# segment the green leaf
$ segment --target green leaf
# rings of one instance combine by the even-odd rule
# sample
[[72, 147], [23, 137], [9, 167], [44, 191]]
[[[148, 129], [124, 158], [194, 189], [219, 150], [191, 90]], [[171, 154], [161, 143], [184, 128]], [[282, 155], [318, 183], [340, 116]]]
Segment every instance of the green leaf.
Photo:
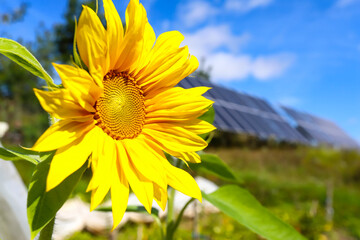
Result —
[[297, 240], [303, 240], [307, 239], [300, 235], [296, 230], [286, 223], [285, 223], [271, 213], [264, 207], [246, 190], [234, 185], [227, 185], [220, 188], [216, 191], [210, 194], [202, 193], [203, 197], [212, 204], [218, 208], [218, 209], [234, 219], [254, 232], [267, 239], [274, 240], [282, 240], [286, 239]]
[[215, 112], [213, 107], [209, 108], [209, 110], [201, 116], [198, 118], [205, 121], [211, 124], [213, 124], [215, 117]]
[[24, 160], [28, 161], [36, 165], [37, 164], [40, 162], [39, 156], [31, 153], [35, 153], [30, 151], [28, 152], [30, 153], [21, 153], [21, 152], [8, 149], [0, 147], [0, 159], [11, 161]]
[[[144, 213], [148, 213], [144, 206], [135, 206], [129, 205], [131, 206], [127, 206], [126, 212], [135, 212]], [[95, 209], [98, 211], [110, 212], [112, 211], [112, 207], [111, 206], [109, 207], [99, 207]], [[159, 210], [155, 208], [152, 207], [151, 211], [151, 215], [159, 216]]]
[[[211, 107], [210, 109], [201, 116], [198, 118], [205, 121], [211, 124], [213, 124], [215, 117], [215, 112], [213, 107]], [[212, 132], [208, 133], [198, 135], [207, 141], [209, 143], [213, 137]], [[207, 140], [208, 135], [209, 137]]]
[[31, 233], [31, 239], [33, 239], [55, 216], [57, 212], [62, 206], [68, 198], [81, 177], [87, 166], [86, 162], [82, 167], [67, 178], [63, 182], [53, 189], [46, 193], [46, 182], [52, 158], [53, 158], [54, 152], [50, 152], [41, 154], [41, 162], [37, 165], [30, 183], [27, 204], [27, 212]]
[[196, 164], [192, 163], [188, 163], [191, 169], [200, 173], [202, 172], [204, 173], [213, 175], [227, 181], [238, 181], [230, 169], [218, 156], [210, 154], [198, 154], [201, 158], [201, 163]]
[[53, 82], [52, 78], [50, 76], [41, 65], [33, 55], [23, 46], [15, 41], [8, 39], [4, 38], [0, 38], [0, 53], [4, 55], [24, 68], [28, 71], [37, 76], [45, 80], [50, 87], [56, 87], [56, 86]]

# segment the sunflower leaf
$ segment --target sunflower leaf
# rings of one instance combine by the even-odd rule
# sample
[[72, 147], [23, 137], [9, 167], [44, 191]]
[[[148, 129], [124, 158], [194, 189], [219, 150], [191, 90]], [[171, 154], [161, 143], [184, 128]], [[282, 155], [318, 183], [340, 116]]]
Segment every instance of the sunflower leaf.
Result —
[[0, 147], [0, 159], [6, 160], [8, 161], [12, 161], [25, 160], [32, 163], [36, 165], [40, 162], [39, 156], [31, 153], [32, 152], [27, 153], [16, 151]]
[[211, 107], [210, 109], [201, 116], [198, 118], [205, 121], [211, 124], [213, 124], [215, 117], [215, 112], [213, 107]]
[[51, 161], [55, 152], [41, 153], [41, 162], [37, 165], [32, 177], [30, 184], [28, 193], [27, 208], [28, 221], [30, 226], [31, 234], [31, 239], [34, 239], [37, 234], [54, 218], [57, 212], [62, 206], [68, 198], [81, 177], [87, 166], [87, 162], [85, 164], [56, 187], [48, 192], [46, 192], [46, 183]]
[[247, 190], [235, 185], [227, 185], [220, 188], [211, 194], [201, 193], [204, 198], [223, 212], [251, 230], [256, 233], [267, 239], [274, 240], [292, 239], [293, 240], [305, 240], [305, 238], [299, 234], [296, 230], [286, 223], [282, 221], [271, 213], [256, 200]]
[[[213, 107], [211, 107], [210, 109], [201, 116], [198, 118], [205, 121], [211, 124], [213, 124], [215, 117], [215, 112]], [[204, 134], [198, 135], [204, 139], [206, 139], [209, 135], [211, 133], [206, 133]], [[210, 141], [212, 137], [211, 135], [210, 139]]]
[[56, 87], [51, 77], [33, 55], [23, 46], [15, 41], [8, 39], [4, 38], [0, 38], [0, 53], [4, 55], [24, 68], [28, 71], [37, 76], [45, 80], [50, 87]]
[[213, 175], [220, 178], [221, 179], [233, 182], [238, 182], [238, 180], [230, 169], [229, 166], [224, 163], [218, 156], [211, 154], [202, 154], [200, 153], [199, 155], [201, 159], [201, 163], [193, 164], [195, 163], [189, 163], [191, 169], [198, 172], [199, 173], [203, 173]]

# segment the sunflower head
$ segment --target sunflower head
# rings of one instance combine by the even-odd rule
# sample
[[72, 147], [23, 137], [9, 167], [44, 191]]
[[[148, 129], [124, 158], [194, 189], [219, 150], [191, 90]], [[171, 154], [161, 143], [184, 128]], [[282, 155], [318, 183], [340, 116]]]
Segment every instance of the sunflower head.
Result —
[[96, 102], [94, 118], [97, 122], [96, 126], [98, 126], [113, 139], [120, 140], [128, 138], [132, 139], [136, 137], [140, 134], [145, 122], [145, 108], [143, 92], [132, 77], [124, 73], [119, 73], [111, 71], [106, 74], [103, 80], [104, 91], [102, 96]]
[[57, 151], [52, 161], [47, 181], [47, 190], [51, 190], [79, 168], [88, 160], [93, 174], [87, 190], [92, 192], [91, 201], [91, 209], [95, 209], [102, 201], [107, 193], [111, 192], [114, 223], [114, 228], [118, 225], [126, 209], [130, 187], [150, 213], [154, 198], [162, 209], [166, 207], [168, 185], [191, 197], [201, 200], [201, 193], [195, 181], [187, 172], [171, 165], [165, 157], [164, 151], [186, 162], [200, 162], [200, 158], [196, 152], [205, 148], [207, 144], [199, 135], [215, 130], [212, 125], [198, 118], [210, 108], [213, 102], [201, 96], [209, 89], [205, 87], [186, 89], [176, 86], [181, 80], [196, 70], [198, 66], [197, 58], [190, 55], [187, 47], [179, 47], [184, 38], [178, 31], [162, 33], [157, 39], [151, 26], [148, 22], [145, 9], [137, 0], [131, 0], [126, 10], [126, 29], [123, 29], [122, 22], [111, 0], [103, 0], [107, 28], [105, 29], [97, 15], [93, 10], [85, 6], [81, 14], [76, 32], [77, 46], [81, 58], [88, 70], [75, 66], [53, 64], [59, 75], [65, 88], [49, 91], [34, 90], [43, 108], [50, 114], [59, 120], [48, 129], [38, 140], [32, 149], [38, 151]]

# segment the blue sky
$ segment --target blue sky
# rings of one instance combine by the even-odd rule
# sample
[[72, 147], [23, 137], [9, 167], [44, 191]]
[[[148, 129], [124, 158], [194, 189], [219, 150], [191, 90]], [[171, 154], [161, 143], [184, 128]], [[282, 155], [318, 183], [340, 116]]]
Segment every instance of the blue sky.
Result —
[[[167, 30], [180, 30], [185, 36], [185, 43], [189, 46], [191, 53], [200, 58], [205, 57], [205, 67], [212, 66], [212, 80], [224, 86], [265, 98], [275, 105], [282, 104], [332, 120], [360, 142], [360, 113], [359, 109], [360, 97], [360, 27], [360, 0], [251, 0], [143, 0], [142, 2], [147, 10], [149, 21], [158, 35]], [[35, 0], [31, 1], [28, 13], [24, 21], [11, 25], [0, 25], [0, 35], [6, 32], [14, 39], [21, 38], [32, 41], [41, 21], [48, 28], [61, 21], [67, 1], [46, 1]], [[21, 0], [0, 0], [0, 13], [13, 10], [20, 5]], [[114, 0], [122, 17], [128, 1]]]

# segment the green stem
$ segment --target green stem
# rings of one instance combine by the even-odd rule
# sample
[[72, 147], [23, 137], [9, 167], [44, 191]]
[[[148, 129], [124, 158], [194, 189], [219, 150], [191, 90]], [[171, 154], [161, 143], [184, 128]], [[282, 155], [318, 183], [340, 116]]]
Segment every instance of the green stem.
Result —
[[157, 215], [151, 214], [155, 220], [155, 221], [157, 224], [160, 230], [161, 240], [165, 240], [165, 238], [162, 224], [160, 219]]
[[170, 187], [169, 189], [168, 204], [167, 218], [166, 219], [167, 225], [168, 225], [173, 221], [174, 217], [174, 203], [175, 193], [175, 189], [174, 189]]
[[[175, 189], [174, 189], [170, 187], [168, 193], [168, 208], [166, 221], [168, 227], [173, 221], [174, 217], [174, 203], [175, 193]], [[174, 162], [173, 163], [174, 166], [176, 167], [180, 167], [181, 165], [181, 161], [178, 159], [173, 157]]]
[[55, 217], [41, 230], [40, 235], [38, 240], [50, 240], [52, 239], [53, 229], [54, 229]]
[[175, 232], [179, 225], [182, 219], [184, 213], [186, 209], [195, 199], [196, 198], [191, 198], [184, 206], [180, 212], [173, 227], [173, 232]]
[[173, 239], [175, 232], [180, 224], [181, 221], [184, 213], [186, 209], [190, 204], [192, 202], [196, 199], [192, 198], [186, 203], [178, 215], [176, 220], [175, 222], [171, 222], [167, 227], [166, 238], [166, 240], [173, 240]]

